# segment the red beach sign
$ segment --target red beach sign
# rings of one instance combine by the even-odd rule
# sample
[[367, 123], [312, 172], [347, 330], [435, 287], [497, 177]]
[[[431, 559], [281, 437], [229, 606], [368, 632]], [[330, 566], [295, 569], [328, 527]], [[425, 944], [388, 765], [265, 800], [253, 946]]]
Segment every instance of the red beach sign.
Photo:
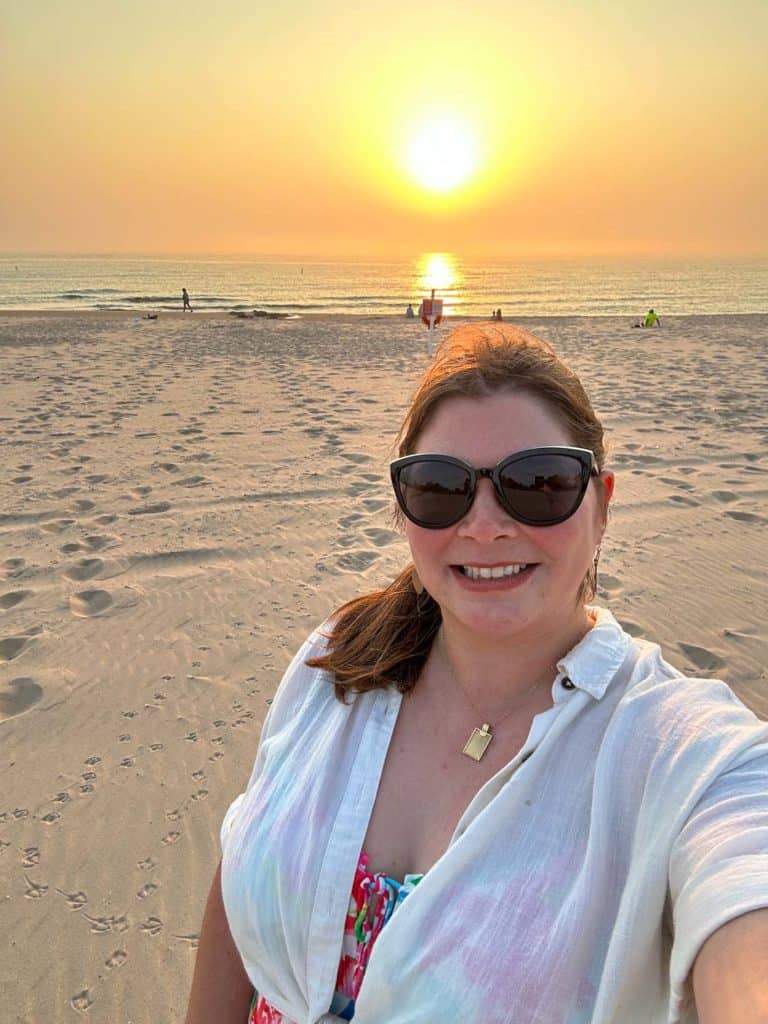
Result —
[[435, 299], [433, 290], [431, 298], [422, 300], [422, 321], [428, 327], [437, 326], [442, 320], [443, 303], [442, 299]]

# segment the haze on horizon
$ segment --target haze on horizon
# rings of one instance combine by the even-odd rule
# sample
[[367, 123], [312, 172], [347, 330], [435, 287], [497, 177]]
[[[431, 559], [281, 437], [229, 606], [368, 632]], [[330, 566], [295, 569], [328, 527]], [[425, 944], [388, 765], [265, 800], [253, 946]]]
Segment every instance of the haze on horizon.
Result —
[[[622, 7], [604, 0], [586, 0], [580, 7], [550, 0], [479, 0], [473, 10], [458, 2], [417, 7], [402, 1], [355, 9], [339, 0], [317, 5], [289, 0], [272, 8], [231, 0], [205, 11], [175, 0], [140, 0], [106, 9], [94, 0], [72, 0], [66, 5], [6, 5], [0, 15], [0, 122], [3, 126], [3, 158], [0, 162], [0, 252], [239, 254], [396, 257], [419, 251], [461, 251], [465, 256], [523, 258], [610, 256], [764, 256], [768, 251], [768, 125], [766, 121], [768, 6], [764, 1], [681, 0], [664, 8], [649, 0]], [[446, 150], [441, 163], [461, 165], [462, 174], [441, 173], [419, 142], [439, 119], [461, 126], [463, 153]]]

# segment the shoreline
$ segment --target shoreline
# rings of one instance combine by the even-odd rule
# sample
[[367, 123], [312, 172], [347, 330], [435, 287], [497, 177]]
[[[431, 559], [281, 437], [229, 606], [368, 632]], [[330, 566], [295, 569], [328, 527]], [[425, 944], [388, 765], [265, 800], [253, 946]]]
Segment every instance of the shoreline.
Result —
[[[248, 315], [242, 316], [226, 311], [201, 310], [188, 313], [160, 310], [156, 319], [219, 319], [223, 321], [271, 322], [322, 321], [330, 320], [347, 321], [377, 321], [390, 324], [399, 323], [409, 326], [426, 328], [417, 317], [407, 318], [401, 313], [337, 313], [329, 312], [295, 313], [259, 316]], [[0, 309], [0, 319], [49, 318], [71, 319], [79, 317], [90, 319], [143, 320], [147, 317], [140, 311], [124, 310], [62, 309], [20, 309]], [[515, 314], [504, 315], [504, 323], [562, 321], [640, 321], [641, 314], [580, 314], [572, 313], [550, 314]], [[642, 328], [643, 331], [664, 332], [664, 322], [678, 324], [692, 321], [705, 323], [712, 320], [768, 318], [767, 311], [675, 314], [664, 314], [661, 328]], [[443, 316], [441, 328], [467, 322], [494, 322], [487, 316], [467, 314], [457, 314]]]

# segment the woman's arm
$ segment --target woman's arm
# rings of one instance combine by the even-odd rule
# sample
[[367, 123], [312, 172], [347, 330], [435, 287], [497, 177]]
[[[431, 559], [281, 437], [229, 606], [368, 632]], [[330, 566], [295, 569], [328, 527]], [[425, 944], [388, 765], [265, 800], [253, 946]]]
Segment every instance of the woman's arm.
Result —
[[695, 961], [693, 971], [693, 985], [697, 1012], [700, 1024], [724, 1024], [729, 1021], [744, 1024], [764, 1024], [768, 1019], [768, 908], [744, 914], [730, 921], [713, 933], [703, 945]]
[[185, 1024], [246, 1024], [254, 990], [246, 974], [230, 932], [224, 909], [221, 891], [221, 863], [219, 863], [209, 894], [204, 915]]

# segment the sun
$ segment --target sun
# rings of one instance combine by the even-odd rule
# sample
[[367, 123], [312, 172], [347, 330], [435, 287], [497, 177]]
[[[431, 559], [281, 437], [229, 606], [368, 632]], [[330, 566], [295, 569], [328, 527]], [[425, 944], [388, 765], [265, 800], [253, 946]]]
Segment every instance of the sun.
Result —
[[426, 118], [416, 127], [408, 140], [405, 155], [405, 164], [409, 174], [418, 184], [429, 191], [437, 193], [448, 193], [469, 182], [478, 167], [478, 145], [476, 137], [468, 123], [461, 115], [452, 112]]

